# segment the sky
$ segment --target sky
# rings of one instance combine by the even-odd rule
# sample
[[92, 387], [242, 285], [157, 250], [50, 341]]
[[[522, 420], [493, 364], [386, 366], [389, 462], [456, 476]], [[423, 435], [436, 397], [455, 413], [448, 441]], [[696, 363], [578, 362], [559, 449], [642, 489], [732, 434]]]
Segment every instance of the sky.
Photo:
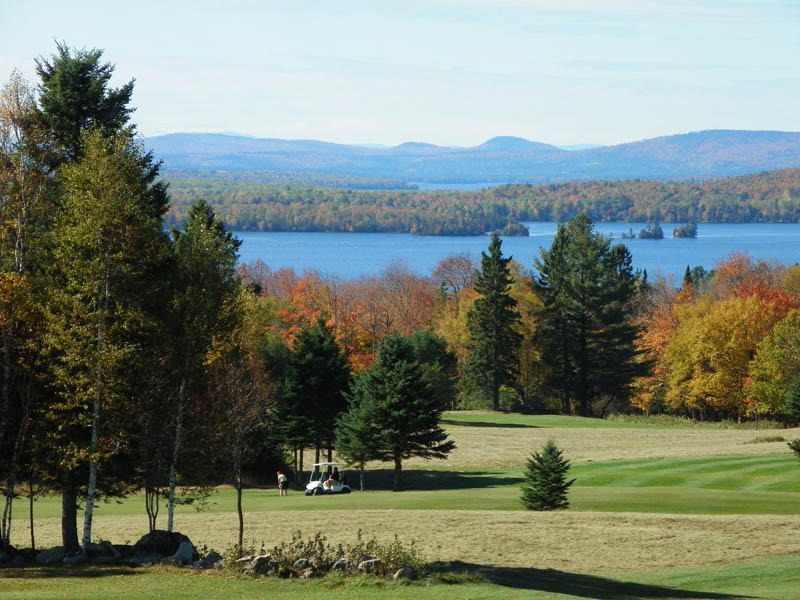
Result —
[[368, 0], [281, 0], [138, 0], [134, 1], [38, 0], [0, 0], [0, 81], [4, 82], [15, 68], [35, 83], [34, 58], [53, 55], [57, 39], [74, 48], [103, 48], [104, 59], [116, 65], [114, 86], [135, 78], [133, 119], [144, 137], [179, 132], [235, 132], [260, 137], [394, 145], [408, 141], [471, 147], [497, 135], [512, 135], [556, 145], [613, 144], [704, 129], [800, 130], [800, 0]]

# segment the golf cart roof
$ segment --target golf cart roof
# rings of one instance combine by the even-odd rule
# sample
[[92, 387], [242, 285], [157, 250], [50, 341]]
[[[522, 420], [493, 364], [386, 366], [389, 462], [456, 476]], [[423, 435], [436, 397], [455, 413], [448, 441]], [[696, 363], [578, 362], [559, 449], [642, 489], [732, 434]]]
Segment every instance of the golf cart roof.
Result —
[[320, 463], [314, 463], [313, 466], [316, 467], [334, 466], [338, 467], [343, 466], [342, 463], [330, 462], [322, 462]]

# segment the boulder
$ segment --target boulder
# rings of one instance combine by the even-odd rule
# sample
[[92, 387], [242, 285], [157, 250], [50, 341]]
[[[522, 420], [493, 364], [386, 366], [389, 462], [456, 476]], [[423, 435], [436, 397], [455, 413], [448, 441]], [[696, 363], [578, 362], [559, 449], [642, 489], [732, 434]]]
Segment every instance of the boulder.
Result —
[[293, 567], [295, 570], [300, 571], [309, 567], [311, 563], [308, 558], [301, 558], [294, 561]]
[[184, 565], [191, 563], [196, 555], [196, 551], [194, 545], [189, 541], [184, 541], [179, 546], [176, 552], [164, 560], [167, 564]]
[[302, 579], [308, 579], [313, 578], [316, 576], [316, 572], [314, 568], [310, 567], [308, 567], [300, 571], [299, 577]]
[[90, 543], [84, 546], [84, 551], [90, 559], [97, 557], [106, 556], [112, 556], [112, 554], [109, 550], [104, 544], [100, 543]]
[[118, 558], [122, 556], [122, 554], [112, 543], [107, 541], [100, 542], [105, 547], [108, 556], [112, 556], [113, 557]]
[[36, 562], [40, 564], [51, 564], [61, 562], [65, 555], [64, 548], [59, 546], [40, 551], [36, 556]]
[[0, 564], [4, 564], [7, 563], [12, 562], [17, 554], [16, 550], [12, 547], [0, 549]]
[[408, 579], [415, 579], [415, 574], [414, 570], [410, 567], [406, 566], [396, 571], [393, 576], [393, 580]]
[[132, 567], [139, 567], [152, 565], [161, 561], [163, 557], [161, 554], [154, 552], [147, 552], [141, 551], [120, 560], [120, 563]]
[[181, 543], [190, 541], [188, 537], [178, 532], [170, 532], [162, 530], [155, 530], [144, 536], [133, 546], [134, 553], [147, 552], [157, 553], [163, 556], [171, 556], [176, 553]]
[[350, 565], [350, 562], [348, 558], [341, 558], [332, 565], [330, 570], [333, 572], [336, 571], [341, 571], [339, 572], [347, 571]]
[[209, 569], [218, 568], [222, 566], [223, 559], [221, 555], [216, 552], [212, 550], [208, 555], [198, 560], [193, 563], [196, 567], [203, 569]]
[[381, 564], [380, 559], [375, 558], [372, 558], [361, 561], [358, 566], [359, 571], [367, 573], [372, 573], [376, 571], [380, 568]]
[[91, 559], [91, 563], [97, 565], [105, 565], [116, 564], [120, 559], [119, 557], [109, 556], [98, 556]]
[[276, 567], [277, 563], [271, 559], [271, 555], [263, 555], [254, 557], [248, 566], [244, 569], [243, 573], [250, 575], [266, 575]]
[[65, 556], [62, 560], [63, 563], [69, 565], [76, 565], [85, 563], [90, 558], [85, 552], [82, 552], [71, 556]]
[[19, 554], [11, 561], [11, 564], [15, 566], [20, 566], [25, 564], [25, 558], [23, 555]]

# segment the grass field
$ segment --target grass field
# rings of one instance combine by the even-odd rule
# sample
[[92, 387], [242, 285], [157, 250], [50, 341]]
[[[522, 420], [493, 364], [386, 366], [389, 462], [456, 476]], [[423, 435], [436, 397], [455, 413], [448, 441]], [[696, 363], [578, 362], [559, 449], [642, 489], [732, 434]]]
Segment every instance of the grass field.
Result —
[[[447, 414], [445, 426], [459, 448], [448, 461], [408, 461], [405, 476], [411, 492], [390, 492], [391, 472], [385, 465], [371, 465], [367, 478], [371, 491], [336, 497], [307, 498], [297, 491], [282, 499], [273, 488], [245, 491], [245, 538], [270, 546], [288, 538], [295, 530], [324, 532], [331, 540], [352, 538], [359, 527], [368, 537], [414, 539], [429, 560], [456, 563], [455, 570], [472, 573], [467, 582], [451, 585], [436, 581], [403, 586], [372, 581], [315, 583], [249, 579], [172, 570], [0, 570], [0, 598], [111, 597], [270, 597], [319, 598], [333, 596], [364, 598], [732, 598], [736, 597], [793, 598], [800, 596], [800, 465], [783, 442], [751, 443], [762, 437], [798, 438], [800, 430], [763, 431], [670, 428], [548, 416], [497, 415], [489, 413]], [[553, 513], [525, 512], [519, 500], [524, 458], [548, 438], [555, 439], [574, 463], [570, 476], [578, 479], [570, 492], [571, 509]], [[199, 544], [222, 549], [234, 543], [237, 526], [233, 491], [221, 490], [203, 514], [180, 506], [175, 526]], [[120, 543], [136, 541], [148, 527], [141, 496], [100, 507], [95, 520], [95, 537]], [[58, 544], [60, 502], [56, 497], [36, 501], [36, 533], [39, 546]], [[24, 546], [28, 536], [24, 502], [17, 505], [13, 541]]]

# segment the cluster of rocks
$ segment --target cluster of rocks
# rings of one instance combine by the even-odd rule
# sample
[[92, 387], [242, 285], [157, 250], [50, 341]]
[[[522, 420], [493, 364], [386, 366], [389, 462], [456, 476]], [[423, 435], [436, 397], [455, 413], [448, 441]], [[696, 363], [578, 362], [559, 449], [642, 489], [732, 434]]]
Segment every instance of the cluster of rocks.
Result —
[[[387, 571], [379, 558], [365, 557], [358, 561], [343, 557], [333, 562], [326, 562], [315, 559], [299, 558], [290, 565], [274, 560], [269, 554], [244, 556], [235, 562], [235, 567], [246, 575], [257, 576], [271, 575], [286, 578], [296, 578], [306, 579], [321, 577], [329, 573], [374, 574], [381, 574]], [[411, 567], [406, 566], [396, 570], [392, 576], [394, 580], [405, 579], [414, 579], [416, 575]]]
[[37, 552], [30, 549], [17, 550], [11, 547], [0, 551], [0, 564], [7, 564], [23, 566], [30, 564], [46, 565], [51, 564], [73, 564], [120, 565], [138, 567], [156, 564], [165, 564], [205, 569], [218, 568], [222, 565], [222, 557], [213, 550], [205, 556], [201, 557], [188, 537], [180, 533], [156, 530], [144, 536], [135, 545], [116, 545], [106, 541], [99, 543], [89, 543], [81, 553], [71, 556], [66, 555], [63, 547], [55, 547]]

